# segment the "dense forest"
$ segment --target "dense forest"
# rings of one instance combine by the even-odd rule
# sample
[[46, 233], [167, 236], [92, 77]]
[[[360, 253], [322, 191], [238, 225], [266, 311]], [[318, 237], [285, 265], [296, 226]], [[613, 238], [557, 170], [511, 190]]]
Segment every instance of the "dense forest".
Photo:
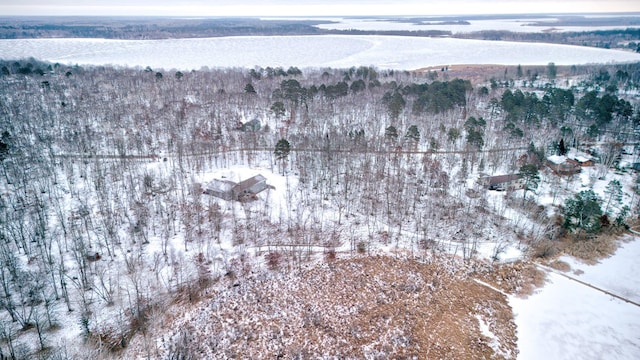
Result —
[[640, 44], [638, 40], [640, 33], [640, 29], [634, 28], [629, 28], [625, 29], [604, 30], [588, 31], [562, 32], [523, 33], [504, 31], [498, 31], [492, 30], [475, 32], [466, 34], [457, 34], [453, 37], [484, 40], [503, 41], [540, 42], [549, 43], [564, 44], [596, 47], [609, 49], [613, 48], [626, 49], [636, 52], [640, 52]]
[[[455, 254], [467, 263], [479, 258], [497, 262], [509, 245], [524, 249], [545, 243], [541, 256], [551, 252], [559, 239], [580, 230], [592, 238], [605, 229], [625, 225], [638, 217], [638, 196], [633, 197], [625, 208], [612, 187], [607, 199], [576, 197], [570, 183], [577, 178], [555, 176], [545, 165], [545, 159], [573, 148], [591, 152], [601, 179], [614, 172], [636, 185], [625, 192], [638, 191], [637, 174], [620, 162], [623, 155], [636, 154], [640, 120], [636, 96], [640, 83], [640, 64], [571, 68], [576, 75], [559, 74], [553, 63], [537, 72], [521, 69], [479, 83], [447, 76], [447, 71], [409, 72], [362, 67], [346, 69], [255, 68], [182, 71], [163, 69], [65, 66], [30, 60], [0, 62], [0, 175], [0, 310], [0, 358], [64, 358], [72, 346], [60, 341], [60, 328], [75, 329], [87, 343], [86, 353], [99, 354], [122, 349], [168, 299], [190, 297], [210, 284], [211, 278], [251, 273], [254, 268], [296, 267], [318, 256], [369, 254], [391, 248], [422, 257], [429, 253]], [[264, 173], [274, 188], [265, 196], [245, 202], [226, 201], [203, 194], [207, 173], [237, 168]], [[506, 191], [498, 203], [477, 181], [480, 176], [531, 172], [525, 193]], [[598, 204], [597, 225], [588, 219], [571, 220], [580, 201]], [[532, 197], [541, 179], [557, 201], [545, 209]]]
[[157, 39], [228, 36], [267, 35], [309, 35], [322, 33], [323, 31], [313, 26], [322, 21], [300, 20], [265, 20], [257, 18], [206, 18], [200, 19], [149, 17], [129, 17], [113, 18], [91, 17], [58, 17], [54, 18], [40, 17], [12, 17], [0, 19], [0, 38], [6, 39], [21, 38], [77, 38], [138, 39]]

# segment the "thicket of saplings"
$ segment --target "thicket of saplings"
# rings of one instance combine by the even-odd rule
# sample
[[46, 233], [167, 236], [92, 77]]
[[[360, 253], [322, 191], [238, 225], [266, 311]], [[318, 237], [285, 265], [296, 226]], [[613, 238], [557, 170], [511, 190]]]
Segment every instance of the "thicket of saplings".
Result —
[[[638, 112], [615, 90], [634, 85], [635, 65], [599, 68], [572, 89], [561, 88], [543, 76], [528, 82], [526, 88], [513, 88], [519, 79], [505, 79], [483, 87], [461, 79], [446, 79], [446, 73], [402, 72], [365, 67], [342, 69], [261, 68], [172, 71], [145, 68], [83, 67], [44, 63], [31, 60], [1, 62], [0, 101], [1, 158], [0, 295], [0, 357], [48, 356], [65, 352], [64, 345], [50, 341], [59, 327], [79, 326], [98, 351], [123, 348], [135, 331], [144, 330], [147, 319], [159, 305], [177, 297], [190, 297], [222, 273], [240, 276], [258, 264], [251, 256], [251, 248], [295, 244], [286, 258], [288, 262], [305, 261], [314, 245], [331, 251], [346, 244], [354, 252], [366, 252], [379, 242], [394, 243], [416, 252], [436, 249], [454, 241], [467, 259], [473, 256], [476, 243], [492, 236], [533, 241], [555, 237], [560, 225], [534, 206], [530, 214], [536, 227], [522, 232], [501, 225], [504, 208], [490, 209], [485, 193], [466, 181], [471, 174], [518, 170], [522, 165], [542, 166], [544, 156], [556, 151], [560, 140], [569, 145], [598, 140], [626, 142], [638, 125]], [[236, 207], [203, 195], [194, 180], [205, 171], [237, 165], [271, 167], [271, 171], [297, 180], [297, 185], [286, 188], [286, 212], [274, 216], [270, 203], [245, 205], [239, 213]], [[291, 149], [274, 157], [275, 144], [285, 138]], [[600, 158], [613, 163], [620, 148], [613, 146]], [[219, 244], [232, 240], [235, 251], [224, 251]], [[558, 179], [558, 193], [566, 191]]]

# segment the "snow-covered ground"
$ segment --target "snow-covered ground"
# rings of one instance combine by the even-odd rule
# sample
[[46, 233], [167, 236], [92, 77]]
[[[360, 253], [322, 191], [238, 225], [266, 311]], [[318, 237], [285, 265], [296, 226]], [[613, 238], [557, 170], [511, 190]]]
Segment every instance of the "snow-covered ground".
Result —
[[[389, 19], [336, 18], [326, 18], [332, 23], [318, 24], [318, 28], [330, 30], [351, 30], [374, 31], [449, 31], [455, 34], [482, 31], [502, 31], [534, 33], [539, 33], [551, 30], [552, 28], [554, 32], [569, 32], [623, 29], [640, 27], [640, 26], [618, 25], [620, 26], [566, 26], [554, 24], [555, 18], [525, 19], [520, 18], [506, 19], [474, 20], [464, 20], [469, 24], [458, 24], [444, 23], [437, 21], [426, 21], [421, 23], [405, 22]], [[549, 22], [548, 26], [533, 25], [537, 22]]]
[[[635, 302], [640, 303], [640, 279], [638, 275], [640, 272], [640, 263], [637, 261], [640, 256], [640, 242], [637, 237], [633, 242], [633, 238], [629, 237], [627, 242], [621, 245], [614, 256], [600, 261], [597, 265], [587, 265], [572, 257], [566, 256], [561, 257], [560, 260], [568, 263], [571, 267], [572, 271], [570, 276], [574, 277], [620, 296], [627, 298]], [[640, 316], [637, 321], [640, 322]]]
[[75, 64], [136, 66], [171, 69], [199, 69], [206, 66], [211, 68], [269, 66], [319, 68], [323, 67], [346, 68], [354, 66], [372, 66], [391, 69], [416, 69], [431, 66], [465, 64], [541, 65], [553, 62], [557, 65], [640, 61], [640, 54], [631, 52], [554, 44], [528, 43], [439, 38], [384, 36], [323, 35], [319, 36], [258, 36], [191, 39], [141, 40], [69, 39], [20, 39], [0, 40], [0, 58], [13, 59], [32, 57], [46, 61]]
[[[637, 359], [640, 355], [640, 307], [623, 301], [555, 273], [549, 273], [546, 285], [531, 296], [525, 299], [510, 296], [509, 300], [513, 309], [518, 330], [519, 359]], [[640, 239], [636, 236], [619, 248], [615, 255], [594, 266], [585, 265], [567, 257], [561, 259], [571, 264], [574, 271], [579, 270], [585, 272], [581, 275], [571, 272], [566, 274], [635, 301], [640, 299], [640, 282], [637, 277], [638, 269], [637, 259], [640, 255]]]

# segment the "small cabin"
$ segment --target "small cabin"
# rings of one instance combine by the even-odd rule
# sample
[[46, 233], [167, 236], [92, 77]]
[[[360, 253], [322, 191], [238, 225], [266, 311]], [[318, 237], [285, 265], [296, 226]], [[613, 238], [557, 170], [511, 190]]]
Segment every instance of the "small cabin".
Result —
[[525, 188], [525, 183], [520, 174], [507, 174], [504, 175], [485, 177], [480, 178], [478, 182], [483, 186], [490, 190], [496, 190], [500, 191], [509, 190], [517, 190]]
[[594, 162], [592, 158], [589, 154], [579, 151], [575, 149], [570, 149], [566, 156], [568, 162], [575, 164], [581, 167], [589, 167], [594, 166]]
[[238, 126], [238, 130], [245, 132], [256, 132], [260, 130], [261, 128], [261, 122], [256, 118], [253, 119], [245, 123], [241, 123], [239, 127]]
[[215, 179], [205, 185], [203, 191], [204, 194], [210, 195], [226, 200], [230, 200], [234, 198], [233, 189], [236, 185], [236, 183], [231, 181]]
[[581, 167], [589, 167], [594, 166], [594, 164], [593, 160], [583, 157], [579, 156], [571, 159], [567, 159], [567, 162], [569, 162], [577, 165]]
[[92, 262], [93, 262], [97, 261], [101, 259], [101, 255], [97, 252], [93, 254], [87, 254], [86, 257], [87, 261]]
[[546, 164], [556, 175], [572, 175], [577, 174], [581, 172], [581, 168], [580, 164], [575, 161], [571, 160], [568, 161], [567, 157], [558, 155], [555, 155], [547, 157]]
[[246, 197], [256, 195], [269, 187], [266, 182], [266, 178], [259, 174], [257, 175], [237, 183], [227, 180], [221, 180], [215, 179], [205, 185], [203, 191], [204, 194], [211, 195], [226, 200], [242, 200], [248, 198]]
[[233, 195], [236, 200], [239, 200], [246, 196], [255, 195], [268, 188], [265, 177], [259, 174], [254, 176], [239, 183], [232, 188]]

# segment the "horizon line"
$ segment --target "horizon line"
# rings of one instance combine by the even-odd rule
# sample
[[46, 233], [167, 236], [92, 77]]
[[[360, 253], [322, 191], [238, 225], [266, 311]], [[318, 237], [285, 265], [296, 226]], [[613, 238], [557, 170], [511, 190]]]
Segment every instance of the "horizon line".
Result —
[[244, 15], [222, 14], [217, 15], [211, 14], [204, 15], [200, 14], [186, 15], [154, 14], [105, 14], [107, 15], [96, 14], [0, 14], [0, 18], [24, 17], [39, 18], [81, 17], [116, 18], [193, 18], [197, 19], [208, 18], [316, 18], [337, 17], [360, 18], [393, 18], [400, 17], [405, 18], [428, 17], [463, 17], [512, 16], [526, 16], [524, 17], [543, 16], [580, 15], [595, 15], [599, 14], [614, 15], [636, 15], [640, 16], [640, 11], [635, 10], [631, 11], [621, 11], [598, 11], [562, 12], [564, 11], [534, 13], [528, 12], [497, 13], [437, 14], [373, 14], [365, 15], [343, 14], [311, 15], [303, 15], [299, 14], [293, 15], [284, 14], [280, 15]]

